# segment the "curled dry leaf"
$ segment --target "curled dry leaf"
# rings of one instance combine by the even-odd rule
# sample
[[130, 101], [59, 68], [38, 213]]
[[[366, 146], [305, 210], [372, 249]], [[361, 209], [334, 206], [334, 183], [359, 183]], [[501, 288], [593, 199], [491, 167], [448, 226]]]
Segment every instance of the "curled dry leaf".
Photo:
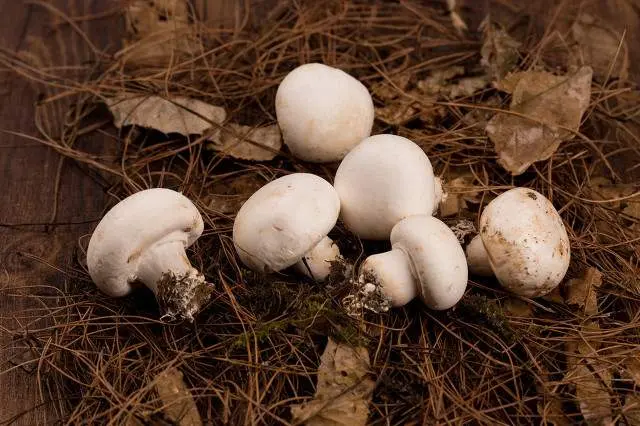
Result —
[[168, 419], [176, 425], [181, 426], [199, 426], [203, 424], [192, 395], [183, 380], [183, 374], [176, 368], [172, 367], [159, 374], [155, 380], [155, 388], [162, 403], [162, 411]]
[[114, 117], [114, 123], [118, 128], [130, 125], [134, 125], [158, 130], [166, 134], [171, 133], [178, 133], [186, 136], [192, 134], [202, 134], [206, 131], [213, 128], [215, 133], [217, 128], [226, 118], [226, 113], [224, 109], [198, 100], [179, 96], [169, 99], [156, 96], [119, 95], [106, 101], [107, 105]]
[[309, 426], [351, 426], [366, 425], [369, 411], [368, 406], [375, 383], [367, 376], [370, 364], [368, 350], [363, 347], [354, 348], [337, 342], [330, 338], [322, 356], [318, 372], [318, 378], [314, 399], [309, 402], [291, 407], [294, 422], [303, 423]]
[[401, 74], [401, 75], [390, 77], [389, 80], [384, 80], [376, 83], [371, 86], [371, 92], [373, 96], [383, 101], [389, 101], [398, 98], [407, 88], [412, 74]]
[[417, 83], [417, 88], [423, 93], [430, 96], [447, 98], [451, 99], [461, 97], [470, 96], [487, 86], [489, 82], [489, 77], [484, 75], [473, 77], [465, 77], [457, 79], [457, 81], [451, 81], [465, 73], [465, 69], [460, 66], [454, 66], [447, 68], [433, 71], [430, 76], [422, 80]]
[[470, 173], [465, 173], [444, 184], [444, 188], [447, 196], [441, 203], [439, 207], [440, 216], [445, 217], [453, 216], [467, 209], [469, 203], [476, 204], [480, 203], [480, 190], [475, 184], [475, 177]]
[[258, 161], [267, 161], [271, 160], [277, 156], [282, 146], [282, 139], [279, 127], [275, 125], [260, 127], [254, 127], [241, 125], [234, 123], [229, 123], [215, 136], [210, 139], [209, 147], [238, 159]]
[[173, 60], [185, 55], [191, 55], [199, 49], [199, 43], [194, 30], [189, 21], [189, 9], [188, 2], [184, 0], [160, 0], [154, 1], [134, 0], [129, 3], [125, 10], [125, 17], [127, 36], [124, 41], [125, 47], [115, 55], [122, 59], [125, 64], [136, 66], [150, 65], [161, 66], [166, 66]]
[[612, 376], [610, 369], [611, 365], [600, 360], [597, 352], [602, 344], [596, 339], [590, 339], [590, 334], [596, 333], [601, 329], [596, 321], [588, 321], [582, 326], [580, 335], [574, 337], [565, 344], [567, 352], [567, 371], [565, 379], [575, 385], [575, 396], [586, 423], [591, 426], [609, 425], [612, 420], [611, 396]]
[[484, 21], [483, 44], [481, 48], [481, 65], [487, 69], [489, 74], [494, 81], [500, 81], [515, 68], [519, 60], [519, 50], [521, 43], [512, 38], [506, 31], [494, 25], [488, 20]]
[[507, 314], [511, 316], [525, 318], [529, 318], [533, 317], [533, 310], [532, 305], [520, 299], [512, 297], [510, 297], [504, 302], [503, 309]]
[[582, 13], [571, 27], [571, 37], [575, 45], [568, 64], [573, 67], [588, 65], [593, 68], [594, 78], [604, 81], [607, 77], [627, 79], [629, 70], [628, 45], [622, 40], [622, 36], [602, 23], [595, 17], [586, 13]]
[[567, 304], [576, 305], [582, 309], [585, 314], [590, 315], [596, 315], [598, 311], [597, 296], [596, 292], [598, 287], [602, 286], [602, 273], [595, 268], [591, 267], [584, 272], [580, 278], [571, 279], [565, 283], [567, 297], [566, 298]]
[[501, 87], [513, 90], [510, 110], [518, 114], [497, 113], [486, 126], [486, 132], [495, 145], [495, 149], [499, 156], [499, 163], [513, 175], [521, 175], [532, 163], [548, 159], [557, 149], [562, 141], [570, 139], [580, 126], [582, 116], [589, 105], [591, 90], [592, 71], [590, 67], [583, 67], [576, 73], [567, 77], [556, 76], [550, 73], [531, 71], [516, 74], [507, 85]]

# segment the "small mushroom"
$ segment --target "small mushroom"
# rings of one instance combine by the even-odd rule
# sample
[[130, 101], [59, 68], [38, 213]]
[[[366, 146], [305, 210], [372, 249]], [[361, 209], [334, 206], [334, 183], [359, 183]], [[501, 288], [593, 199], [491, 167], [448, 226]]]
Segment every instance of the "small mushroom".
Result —
[[570, 243], [565, 227], [560, 216], [550, 201], [540, 193], [526, 188], [514, 188], [498, 196], [485, 207], [480, 219], [480, 232], [471, 242], [466, 249], [470, 272], [479, 275], [487, 275], [492, 271], [502, 286], [516, 294], [528, 297], [536, 297], [545, 295], [557, 287], [567, 272], [570, 261]]
[[434, 210], [436, 184], [431, 163], [422, 149], [410, 140], [397, 135], [384, 134], [368, 137], [347, 154], [339, 166], [335, 176], [334, 186], [340, 197], [341, 203], [341, 218], [347, 228], [362, 239], [385, 240], [389, 238], [392, 229], [400, 220], [411, 215], [426, 214], [431, 215]]
[[238, 212], [233, 227], [233, 239], [236, 250], [242, 262], [249, 268], [262, 273], [277, 272], [292, 266], [319, 281], [323, 281], [329, 273], [331, 262], [339, 260], [339, 251], [327, 235], [335, 225], [339, 216], [340, 202], [336, 191], [327, 181], [316, 175], [305, 173], [294, 173], [274, 180], [256, 191], [243, 205]]
[[281, 81], [276, 94], [275, 105], [277, 120], [283, 135], [283, 139], [293, 155], [302, 160], [320, 163], [338, 161], [362, 140], [370, 135], [374, 119], [374, 107], [372, 98], [366, 87], [354, 77], [339, 69], [318, 63], [309, 63], [295, 68]]
[[430, 308], [436, 310], [445, 310], [455, 305], [462, 297], [466, 289], [468, 273], [464, 251], [453, 232], [448, 226], [438, 219], [429, 215], [415, 215], [403, 219], [394, 226], [390, 238], [392, 246], [392, 251], [369, 256], [363, 263], [360, 269], [361, 282], [382, 287], [383, 294], [390, 299], [392, 306], [397, 307], [404, 305], [417, 296]]
[[193, 321], [193, 316], [208, 299], [212, 290], [201, 273], [191, 265], [184, 250], [193, 244], [202, 234], [204, 226], [202, 218], [198, 210], [188, 198], [178, 192], [163, 188], [154, 188], [138, 192], [122, 200], [106, 213], [94, 231], [89, 242], [87, 254], [87, 265], [90, 276], [100, 290], [112, 297], [126, 296], [132, 290], [134, 283], [139, 282], [151, 289], [156, 296], [164, 318]]

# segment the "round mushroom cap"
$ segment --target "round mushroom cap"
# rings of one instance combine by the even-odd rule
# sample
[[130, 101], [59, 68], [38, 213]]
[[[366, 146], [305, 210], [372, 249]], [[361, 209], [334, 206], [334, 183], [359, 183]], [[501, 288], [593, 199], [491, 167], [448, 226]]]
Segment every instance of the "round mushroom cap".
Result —
[[233, 239], [236, 250], [242, 262], [251, 269], [260, 272], [277, 272], [293, 265], [322, 240], [336, 224], [339, 214], [340, 202], [336, 191], [327, 181], [316, 175], [305, 173], [294, 173], [277, 179], [267, 184], [254, 193], [243, 205], [238, 212], [234, 222]]
[[275, 105], [277, 120], [283, 135], [283, 140], [295, 157], [312, 162], [327, 162], [338, 161], [363, 139], [370, 135], [374, 119], [374, 106], [370, 93], [362, 83], [342, 70], [318, 63], [310, 63], [298, 67], [289, 73], [280, 84], [276, 94]]
[[517, 294], [528, 297], [537, 297], [549, 293], [560, 283], [568, 270], [570, 259], [570, 245], [567, 233], [560, 216], [550, 201], [540, 193], [526, 188], [514, 188], [500, 195], [488, 204], [481, 215], [480, 224], [480, 234], [494, 273], [502, 286]]
[[415, 215], [403, 219], [393, 228], [390, 238], [393, 249], [398, 249], [404, 251], [409, 259], [413, 275], [417, 285], [418, 295], [429, 308], [436, 310], [443, 310], [448, 309], [455, 305], [463, 296], [467, 285], [468, 275], [468, 270], [464, 251], [453, 231], [444, 223], [431, 215]]
[[194, 204], [185, 196], [178, 192], [163, 188], [154, 188], [138, 192], [122, 200], [106, 213], [94, 231], [89, 242], [87, 254], [87, 265], [90, 276], [99, 289], [110, 296], [117, 297], [128, 294], [131, 290], [130, 284], [137, 279], [138, 264], [146, 249], [159, 242], [180, 241], [187, 247], [193, 244], [202, 234], [204, 227], [203, 219]]
[[341, 203], [341, 218], [347, 228], [363, 239], [378, 240], [388, 239], [394, 225], [404, 218], [413, 215], [425, 214], [431, 215], [433, 211], [435, 186], [432, 166], [427, 156], [421, 148], [413, 142], [401, 136], [383, 134], [370, 137], [364, 140], [345, 156], [336, 173], [334, 186], [340, 197]]

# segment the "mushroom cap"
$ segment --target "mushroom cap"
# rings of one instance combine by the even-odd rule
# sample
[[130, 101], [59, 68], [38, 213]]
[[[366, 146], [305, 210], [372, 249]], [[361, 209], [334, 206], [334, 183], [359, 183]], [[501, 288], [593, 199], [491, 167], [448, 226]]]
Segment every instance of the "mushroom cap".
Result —
[[282, 80], [276, 94], [275, 105], [277, 120], [283, 135], [284, 142], [289, 148], [293, 155], [303, 160], [313, 162], [327, 162], [338, 161], [363, 139], [370, 135], [374, 119], [374, 106], [370, 93], [362, 83], [342, 70], [318, 63], [311, 63], [297, 67]]
[[341, 218], [347, 228], [363, 239], [380, 240], [388, 239], [394, 225], [404, 218], [413, 215], [426, 214], [431, 215], [433, 211], [435, 186], [432, 166], [427, 156], [420, 147], [408, 139], [395, 135], [384, 134], [368, 137], [347, 154], [339, 166], [335, 176], [334, 186], [341, 199]]
[[488, 204], [481, 215], [480, 224], [480, 234], [494, 273], [502, 286], [517, 294], [529, 297], [541, 296], [550, 292], [560, 283], [567, 271], [570, 260], [570, 245], [567, 233], [560, 216], [550, 201], [540, 193], [526, 188], [514, 188], [500, 195]]
[[122, 200], [107, 212], [94, 230], [89, 242], [87, 254], [87, 265], [90, 276], [100, 290], [112, 297], [127, 295], [131, 290], [130, 284], [137, 279], [138, 265], [146, 249], [161, 241], [180, 241], [187, 247], [193, 244], [202, 234], [204, 227], [203, 220], [198, 210], [190, 200], [179, 192], [163, 188], [154, 188], [138, 192]]
[[333, 187], [321, 177], [306, 173], [294, 173], [274, 180], [259, 189], [242, 205], [234, 221], [233, 236], [234, 245], [242, 262], [251, 269], [260, 272], [277, 272], [293, 265], [318, 244], [329, 232], [334, 227], [339, 215], [340, 205], [339, 197]]
[[403, 219], [393, 228], [390, 238], [393, 249], [399, 249], [406, 253], [416, 284], [418, 295], [429, 308], [436, 310], [445, 310], [455, 305], [463, 296], [467, 285], [468, 275], [468, 270], [464, 251], [455, 235], [447, 225], [438, 219], [430, 215], [415, 215]]

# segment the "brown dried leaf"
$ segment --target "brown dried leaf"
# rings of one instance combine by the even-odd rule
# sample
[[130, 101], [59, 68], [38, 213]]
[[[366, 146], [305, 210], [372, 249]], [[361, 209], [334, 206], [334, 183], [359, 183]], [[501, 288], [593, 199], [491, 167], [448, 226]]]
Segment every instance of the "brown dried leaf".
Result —
[[519, 49], [521, 44], [510, 36], [506, 31], [491, 24], [487, 23], [485, 27], [483, 44], [481, 50], [481, 64], [488, 69], [490, 75], [494, 81], [500, 81], [510, 72], [514, 69], [518, 62], [519, 58]]
[[520, 73], [513, 92], [510, 110], [521, 115], [499, 113], [491, 119], [486, 128], [487, 133], [495, 145], [495, 149], [499, 156], [499, 163], [513, 175], [520, 175], [534, 162], [548, 159], [557, 149], [562, 141], [570, 139], [580, 126], [581, 119], [589, 104], [590, 99], [592, 71], [590, 67], [583, 67], [576, 73], [568, 77], [560, 77], [544, 72], [528, 72]]
[[609, 390], [612, 378], [605, 363], [599, 363], [593, 362], [593, 372], [586, 363], [580, 363], [567, 373], [566, 379], [571, 382], [576, 386], [576, 399], [578, 400], [580, 409], [587, 425], [594, 426], [607, 425], [611, 423], [612, 419], [612, 415], [611, 398]]
[[565, 283], [568, 304], [575, 305], [583, 309], [583, 312], [588, 315], [596, 315], [598, 312], [596, 289], [602, 285], [602, 273], [594, 267], [590, 267], [584, 272], [580, 278], [571, 279]]
[[381, 81], [372, 85], [371, 90], [372, 95], [383, 101], [389, 101], [398, 98], [407, 88], [412, 74], [403, 74], [401, 75], [392, 77], [388, 80]]
[[234, 123], [229, 123], [217, 134], [215, 138], [211, 138], [208, 147], [221, 152], [238, 159], [258, 161], [267, 161], [271, 160], [277, 156], [282, 146], [282, 139], [280, 130], [278, 126], [274, 125], [262, 127], [254, 127], [241, 125]]
[[447, 217], [455, 215], [468, 208], [468, 203], [480, 203], [480, 191], [475, 189], [475, 178], [471, 173], [467, 173], [454, 178], [449, 182], [444, 182], [444, 189], [447, 196], [441, 203], [439, 207], [441, 217]]
[[183, 135], [202, 134], [206, 131], [213, 128], [215, 134], [215, 124], [221, 124], [226, 118], [226, 113], [224, 109], [198, 100], [179, 96], [169, 99], [153, 96], [121, 95], [107, 100], [107, 105], [114, 117], [114, 124], [119, 128], [123, 126], [132, 125], [155, 129], [165, 133], [179, 133]]
[[561, 292], [559, 287], [555, 287], [551, 292], [543, 296], [542, 299], [553, 303], [564, 304], [565, 300]]
[[485, 75], [474, 77], [459, 78], [457, 82], [450, 81], [466, 72], [462, 66], [453, 66], [448, 68], [434, 71], [430, 76], [422, 80], [417, 83], [417, 88], [423, 93], [430, 96], [438, 96], [448, 98], [454, 98], [470, 96], [487, 86], [489, 82], [489, 78]]
[[183, 374], [176, 368], [169, 368], [157, 376], [155, 380], [155, 388], [163, 405], [162, 410], [166, 416], [175, 424], [181, 426], [198, 426], [203, 424], [192, 395], [183, 380]]
[[312, 401], [291, 407], [294, 422], [302, 422], [309, 426], [351, 426], [366, 425], [369, 411], [368, 405], [375, 385], [374, 381], [367, 377], [370, 365], [368, 350], [364, 347], [355, 348], [336, 342], [330, 338], [321, 359], [321, 363], [318, 372], [318, 381], [315, 395]]
[[603, 80], [608, 77], [625, 79], [628, 77], [629, 67], [628, 49], [625, 41], [621, 44], [622, 37], [611, 28], [604, 25], [593, 16], [584, 12], [578, 18], [571, 28], [571, 36], [576, 45], [568, 65], [573, 66], [589, 65], [593, 68], [594, 78]]
[[402, 99], [403, 100], [396, 100], [392, 101], [387, 105], [383, 107], [375, 107], [375, 115], [377, 119], [391, 126], [398, 126], [403, 125], [417, 117], [418, 113], [418, 109], [414, 105], [414, 101]]
[[124, 41], [125, 47], [115, 55], [126, 63], [136, 66], [147, 65], [166, 66], [169, 62], [181, 56], [194, 54], [199, 48], [199, 42], [189, 21], [189, 10], [187, 0], [162, 0], [156, 1], [134, 0], [129, 3], [125, 15], [127, 37]]

